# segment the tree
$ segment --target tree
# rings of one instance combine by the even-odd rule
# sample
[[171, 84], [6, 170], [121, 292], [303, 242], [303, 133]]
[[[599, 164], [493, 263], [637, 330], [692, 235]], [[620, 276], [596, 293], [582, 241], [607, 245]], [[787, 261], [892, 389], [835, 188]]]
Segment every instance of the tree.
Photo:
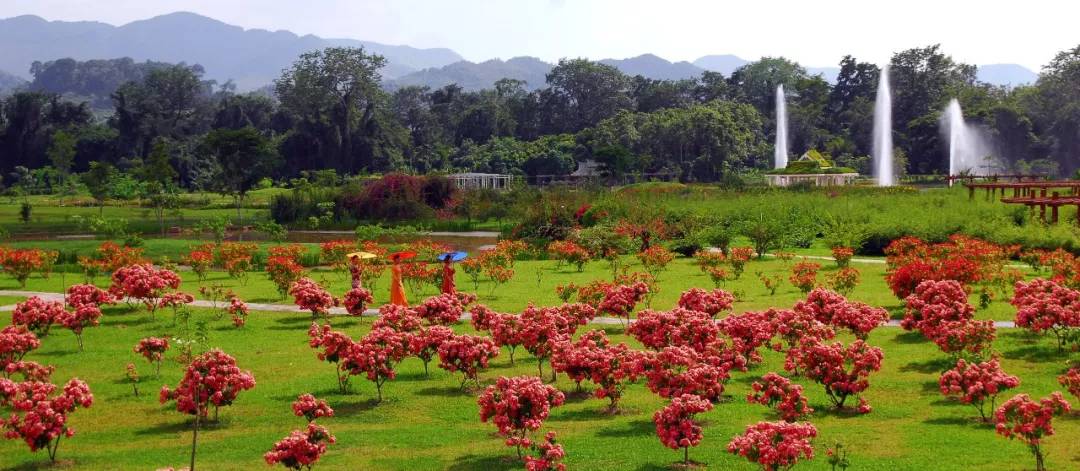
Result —
[[216, 189], [224, 193], [230, 194], [234, 197], [238, 220], [242, 224], [242, 202], [248, 191], [255, 187], [259, 181], [271, 175], [281, 162], [271, 140], [266, 138], [252, 126], [247, 126], [240, 129], [214, 129], [204, 139], [204, 145], [213, 154], [221, 168], [221, 173], [215, 182]]
[[527, 432], [539, 429], [544, 420], [548, 418], [551, 408], [562, 405], [566, 396], [555, 387], [544, 384], [540, 378], [528, 376], [500, 377], [495, 384], [487, 387], [477, 400], [480, 410], [480, 418], [483, 423], [490, 419], [498, 429], [499, 433], [507, 438], [506, 442], [507, 446], [515, 446], [520, 459], [522, 446], [528, 447], [530, 443], [526, 436]]
[[99, 162], [95, 161], [90, 163], [90, 167], [88, 171], [81, 176], [82, 181], [89, 191], [92, 197], [98, 202], [99, 208], [99, 215], [102, 215], [106, 199], [113, 194], [113, 184], [118, 172], [114, 166], [106, 162]]
[[[632, 103], [628, 93], [630, 82], [616, 67], [579, 58], [577, 59], [561, 59], [545, 77], [551, 94], [549, 103], [553, 108], [553, 116], [559, 116], [562, 121], [561, 129], [568, 132], [575, 132], [597, 123], [604, 119], [612, 116], [621, 110], [629, 109]], [[560, 125], [552, 125], [558, 129]]]
[[67, 176], [71, 169], [75, 159], [76, 149], [76, 140], [74, 136], [62, 130], [58, 130], [53, 133], [51, 143], [46, 153], [53, 167], [60, 173], [62, 178]]
[[275, 91], [283, 106], [303, 119], [317, 121], [327, 119], [336, 126], [340, 141], [339, 162], [344, 169], [351, 172], [357, 170], [353, 157], [353, 135], [356, 129], [366, 129], [375, 118], [376, 108], [384, 96], [380, 87], [381, 75], [379, 71], [386, 63], [385, 57], [375, 54], [369, 54], [362, 48], [333, 47], [318, 51], [303, 53], [290, 69], [285, 70], [280, 78], [275, 81]]

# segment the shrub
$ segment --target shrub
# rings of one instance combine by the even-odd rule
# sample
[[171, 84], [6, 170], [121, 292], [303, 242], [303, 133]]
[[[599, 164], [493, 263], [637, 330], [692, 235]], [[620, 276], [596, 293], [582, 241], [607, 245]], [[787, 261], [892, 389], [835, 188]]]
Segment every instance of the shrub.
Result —
[[302, 309], [311, 311], [313, 320], [319, 316], [324, 316], [329, 313], [329, 309], [336, 304], [336, 300], [323, 288], [317, 283], [309, 278], [304, 277], [295, 282], [288, 291], [294, 298], [294, 304]]
[[[981, 363], [969, 363], [960, 358], [954, 368], [943, 373], [939, 380], [939, 386], [942, 394], [948, 396], [958, 396], [960, 401], [965, 404], [970, 404], [976, 407], [983, 421], [988, 422], [990, 417], [986, 413], [995, 411], [995, 403], [997, 395], [1006, 390], [1018, 387], [1020, 383], [1019, 378], [1005, 373], [1001, 368], [997, 358]], [[989, 400], [989, 410], [985, 407]]]
[[810, 292], [817, 284], [817, 274], [821, 267], [820, 264], [812, 262], [799, 262], [794, 265], [789, 281], [797, 288], [805, 294]]
[[265, 269], [268, 277], [275, 285], [281, 298], [284, 299], [289, 293], [290, 288], [301, 278], [304, 276], [304, 269], [294, 258], [287, 256], [269, 256], [266, 262]]
[[646, 271], [656, 279], [661, 272], [663, 272], [674, 258], [674, 254], [661, 246], [652, 246], [636, 255]]
[[655, 311], [647, 310], [639, 313], [637, 321], [628, 328], [627, 332], [649, 349], [660, 350], [672, 346], [687, 346], [699, 353], [705, 352], [706, 348], [715, 341], [719, 333], [719, 328], [709, 315], [703, 312], [679, 308], [669, 311]]
[[44, 251], [36, 249], [11, 249], [5, 248], [0, 251], [0, 264], [5, 272], [9, 273], [19, 284], [19, 288], [25, 288], [27, 279], [33, 272], [43, 269], [46, 263]]
[[490, 359], [498, 356], [499, 349], [490, 338], [466, 335], [455, 335], [442, 343], [438, 350], [440, 361], [439, 367], [451, 372], [463, 372], [462, 388], [470, 380], [479, 385], [478, 373], [480, 369], [487, 368]]
[[556, 442], [556, 432], [550, 430], [545, 436], [542, 442], [538, 444], [533, 443], [530, 448], [537, 456], [526, 455], [524, 458], [525, 468], [526, 471], [566, 471], [566, 466], [560, 462], [565, 456], [565, 452], [562, 446]]
[[742, 456], [752, 463], [756, 463], [764, 470], [790, 469], [801, 459], [813, 459], [813, 449], [811, 440], [817, 436], [817, 430], [811, 423], [759, 422], [756, 424], [748, 426], [743, 434], [733, 437], [727, 448], [730, 453]]
[[451, 328], [439, 325], [435, 325], [420, 330], [418, 333], [410, 333], [408, 339], [410, 353], [422, 360], [424, 366], [425, 376], [429, 376], [428, 364], [433, 358], [437, 356], [439, 347], [447, 340], [455, 335]]
[[134, 352], [140, 354], [149, 362], [155, 364], [156, 370], [156, 374], [160, 376], [160, 369], [165, 353], [169, 347], [168, 339], [163, 337], [148, 337], [140, 340], [133, 349]]
[[207, 417], [210, 406], [214, 407], [214, 416], [216, 421], [219, 408], [231, 405], [242, 391], [249, 390], [255, 387], [255, 378], [251, 373], [240, 370], [232, 356], [215, 349], [195, 357], [187, 367], [183, 377], [175, 390], [163, 385], [160, 394], [159, 401], [164, 404], [170, 401], [176, 401], [176, 411], [203, 418]]
[[343, 299], [343, 304], [346, 310], [349, 315], [358, 317], [363, 315], [368, 305], [374, 301], [371, 291], [363, 288], [354, 288], [347, 292]]
[[269, 452], [264, 454], [264, 459], [268, 465], [280, 464], [289, 469], [299, 470], [304, 469], [310, 470], [326, 451], [328, 445], [336, 442], [335, 437], [325, 428], [310, 421], [305, 431], [295, 430], [288, 436], [275, 443]]
[[53, 323], [61, 323], [66, 314], [63, 303], [58, 301], [46, 301], [36, 296], [30, 296], [25, 302], [17, 303], [12, 313], [12, 325], [24, 326], [39, 337], [46, 337]]
[[1020, 394], [1008, 400], [995, 412], [996, 430], [998, 434], [1011, 439], [1017, 439], [1026, 444], [1036, 459], [1036, 470], [1042, 471], [1046, 469], [1044, 457], [1041, 446], [1044, 437], [1052, 436], [1054, 432], [1052, 425], [1052, 417], [1071, 410], [1071, 406], [1062, 396], [1060, 392], [1055, 392], [1037, 402], [1033, 401], [1027, 394]]
[[175, 272], [146, 263], [126, 266], [113, 271], [109, 292], [115, 299], [131, 298], [142, 302], [153, 315], [158, 307], [158, 300], [167, 289], [175, 290], [179, 288], [181, 279]]
[[331, 363], [334, 367], [338, 386], [341, 393], [347, 393], [350, 376], [346, 373], [341, 364], [351, 346], [354, 342], [346, 333], [331, 330], [330, 325], [320, 326], [313, 322], [308, 332], [310, 348], [316, 349], [316, 355], [319, 360]]
[[309, 423], [320, 417], [334, 417], [334, 410], [328, 405], [326, 401], [317, 399], [309, 393], [305, 393], [298, 396], [296, 401], [293, 402], [292, 407], [294, 414], [299, 417], [304, 417]]
[[1048, 280], [1036, 279], [1029, 282], [1017, 282], [1011, 304], [1017, 308], [1015, 322], [1016, 326], [1027, 329], [1037, 334], [1049, 331], [1057, 338], [1059, 350], [1063, 350], [1071, 330], [1080, 326], [1080, 291], [1067, 288]]
[[83, 351], [83, 344], [82, 333], [85, 328], [99, 325], [99, 320], [102, 314], [101, 310], [95, 305], [86, 304], [78, 307], [71, 312], [66, 312], [60, 319], [62, 324], [73, 332], [77, 339], [79, 350]]
[[847, 268], [854, 255], [854, 249], [847, 247], [835, 247], [831, 250], [834, 260], [839, 268]]
[[649, 292], [649, 288], [647, 284], [643, 282], [639, 282], [628, 285], [618, 285], [609, 287], [605, 292], [603, 298], [596, 309], [601, 313], [608, 314], [617, 318], [624, 319], [629, 325], [629, 319], [637, 304], [640, 303]]
[[612, 346], [603, 330], [593, 330], [586, 333], [576, 342], [562, 342], [555, 349], [552, 359], [552, 365], [554, 369], [565, 373], [580, 386], [580, 382], [586, 380], [592, 381], [597, 387], [594, 393], [596, 398], [609, 398], [608, 411], [616, 411], [623, 392], [623, 383], [631, 374], [631, 365], [634, 355], [624, 342]]
[[[830, 345], [814, 342], [799, 346], [794, 361], [803, 375], [823, 385], [830, 400], [838, 409], [843, 407], [848, 396], [857, 396], [870, 387], [868, 378], [871, 373], [880, 370], [883, 356], [881, 349], [870, 346], [861, 340], [857, 340], [846, 347], [838, 342]], [[868, 413], [872, 410], [867, 402], [860, 397], [858, 409], [860, 413]], [[794, 365], [785, 364], [785, 369], [794, 370]]]
[[1058, 377], [1058, 382], [1067, 389], [1070, 394], [1080, 399], [1080, 368], [1074, 368], [1069, 369], [1067, 373]]
[[29, 330], [24, 326], [14, 325], [9, 325], [0, 330], [0, 371], [6, 371], [9, 365], [19, 362], [30, 352], [40, 347], [40, 341], [34, 333]]
[[246, 324], [246, 320], [249, 314], [249, 309], [246, 303], [245, 303], [236, 296], [232, 296], [226, 310], [230, 316], [234, 326], [238, 328], [242, 327]]
[[813, 315], [815, 319], [832, 327], [848, 329], [858, 338], [865, 340], [872, 330], [888, 322], [889, 316], [887, 310], [870, 306], [863, 303], [850, 301], [840, 294], [826, 289], [819, 288], [810, 292], [805, 300], [796, 303], [793, 310], [804, 311]]
[[860, 273], [857, 269], [850, 267], [845, 267], [826, 275], [825, 280], [825, 284], [832, 289], [844, 295], [850, 294], [860, 282]]
[[764, 405], [771, 408], [775, 407], [781, 418], [787, 422], [795, 422], [808, 416], [814, 411], [809, 406], [801, 385], [793, 383], [788, 379], [775, 373], [771, 372], [761, 378], [761, 382], [755, 381], [752, 385], [752, 393], [747, 395], [747, 402]]
[[492, 421], [501, 435], [507, 437], [505, 445], [516, 447], [519, 459], [521, 456], [521, 447], [531, 445], [526, 436], [529, 431], [538, 430], [549, 415], [551, 408], [562, 405], [565, 399], [564, 394], [554, 387], [543, 383], [539, 378], [530, 376], [500, 377], [494, 385], [488, 386], [478, 398], [477, 402], [480, 408], [480, 418], [482, 422]]
[[734, 296], [724, 290], [716, 289], [708, 291], [698, 288], [691, 288], [680, 295], [677, 306], [682, 308], [701, 312], [705, 313], [714, 318], [722, 312], [731, 310], [734, 302]]
[[88, 408], [93, 404], [94, 397], [86, 383], [76, 378], [69, 380], [58, 395], [52, 396], [58, 387], [48, 382], [30, 381], [18, 383], [0, 377], [0, 406], [10, 407], [10, 414], [5, 418], [0, 418], [0, 428], [4, 429], [6, 439], [22, 439], [33, 453], [43, 448], [47, 450], [51, 461], [55, 462], [59, 442], [62, 437], [71, 437], [76, 433], [73, 428], [68, 427], [68, 416], [75, 411], [77, 407]]
[[685, 394], [673, 398], [670, 404], [654, 414], [653, 419], [656, 429], [656, 433], [662, 444], [669, 448], [677, 450], [682, 448], [684, 452], [683, 464], [689, 464], [688, 452], [690, 447], [698, 446], [704, 438], [703, 429], [695, 420], [696, 414], [702, 413], [712, 410], [713, 406], [711, 402], [696, 395]]
[[719, 401], [724, 389], [724, 385], [729, 378], [729, 367], [718, 365], [714, 358], [699, 354], [689, 347], [667, 347], [660, 351], [640, 355], [634, 366], [633, 375], [643, 374], [647, 379], [647, 386], [654, 393], [665, 398], [672, 398], [689, 394], [695, 395], [711, 402]]
[[359, 341], [349, 344], [341, 359], [341, 369], [352, 375], [363, 375], [377, 386], [377, 402], [382, 402], [381, 390], [386, 381], [396, 378], [395, 364], [401, 362], [410, 353], [409, 344], [410, 339], [408, 334], [388, 328], [374, 328]]
[[100, 307], [105, 304], [112, 304], [116, 301], [108, 292], [90, 284], [77, 284], [69, 287], [66, 291], [65, 301], [68, 307], [77, 308], [84, 305], [92, 305]]

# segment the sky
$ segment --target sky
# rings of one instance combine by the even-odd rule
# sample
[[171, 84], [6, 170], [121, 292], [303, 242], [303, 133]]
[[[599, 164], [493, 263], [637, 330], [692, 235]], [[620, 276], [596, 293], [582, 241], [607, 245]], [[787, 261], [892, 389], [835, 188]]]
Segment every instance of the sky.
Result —
[[94, 20], [116, 25], [176, 11], [190, 11], [239, 26], [339, 38], [348, 38], [419, 47], [449, 47], [471, 61], [529, 55], [551, 62], [563, 57], [624, 58], [651, 52], [671, 61], [692, 60], [707, 54], [733, 54], [749, 60], [764, 56], [785, 56], [807, 66], [833, 66], [847, 53], [867, 62], [885, 63], [895, 51], [937, 43], [956, 60], [972, 64], [1017, 63], [1037, 71], [1058, 52], [1080, 44], [1080, 31], [1074, 22], [1080, 17], [1080, 2], [1069, 0], [980, 1], [960, 0], [909, 0], [885, 2], [870, 0], [739, 0], [455, 0], [0, 0], [0, 19], [29, 13], [51, 20]]

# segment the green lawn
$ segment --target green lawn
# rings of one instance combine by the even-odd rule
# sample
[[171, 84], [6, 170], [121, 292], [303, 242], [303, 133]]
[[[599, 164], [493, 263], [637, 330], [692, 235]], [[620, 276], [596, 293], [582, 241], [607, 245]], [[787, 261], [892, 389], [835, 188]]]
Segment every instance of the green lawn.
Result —
[[[398, 367], [399, 377], [386, 385], [384, 403], [373, 404], [374, 385], [355, 377], [353, 394], [337, 394], [331, 365], [317, 361], [306, 340], [310, 318], [303, 314], [253, 313], [247, 328], [238, 330], [209, 310], [195, 310], [194, 318], [210, 321], [209, 344], [236, 356], [241, 367], [253, 371], [259, 384], [223, 412], [221, 423], [200, 434], [200, 463], [207, 469], [262, 469], [262, 455], [275, 441], [303, 423], [291, 415], [290, 404], [297, 394], [311, 392], [330, 401], [339, 416], [322, 422], [339, 438], [318, 469], [520, 469], [490, 424], [480, 424], [474, 394], [458, 390], [460, 378], [433, 367], [430, 379], [423, 376], [421, 361], [409, 358]], [[1033, 462], [1025, 446], [996, 436], [992, 427], [975, 422], [976, 409], [946, 400], [937, 392], [936, 377], [948, 366], [934, 345], [897, 328], [880, 328], [868, 340], [885, 351], [883, 370], [873, 376], [867, 398], [875, 410], [867, 416], [830, 413], [821, 387], [805, 382], [820, 435], [816, 443], [818, 458], [799, 469], [829, 469], [822, 455], [826, 447], [839, 440], [852, 450], [853, 469], [1027, 469]], [[97, 398], [93, 409], [76, 411], [71, 420], [79, 435], [61, 444], [59, 455], [66, 469], [149, 469], [185, 466], [191, 438], [188, 418], [157, 402], [157, 391], [162, 384], [176, 385], [182, 373], [172, 351], [160, 378], [130, 349], [142, 337], [178, 334], [167, 310], [152, 320], [147, 313], [121, 306], [107, 309], [102, 325], [85, 332], [86, 351], [78, 353], [72, 333], [56, 329], [28, 359], [55, 365], [57, 383], [76, 375], [89, 383]], [[571, 395], [566, 405], [555, 409], [544, 430], [556, 430], [567, 451], [570, 469], [662, 469], [681, 458], [681, 453], [664, 448], [655, 436], [650, 416], [664, 404], [641, 384], [630, 386], [623, 403], [628, 412], [614, 417], [601, 413], [606, 401]], [[704, 415], [706, 440], [690, 456], [714, 469], [754, 469], [725, 451], [726, 442], [751, 422], [775, 419], [764, 407], [747, 405], [743, 399], [755, 377], [783, 368], [781, 355], [767, 351], [765, 364], [734, 376], [727, 387], [732, 399]], [[556, 304], [554, 285], [611, 276], [605, 262], [590, 263], [584, 273], [556, 268], [553, 261], [520, 261], [512, 282], [494, 290], [485, 282], [480, 285], [481, 301], [499, 310], [519, 310], [529, 303]], [[1031, 338], [1019, 330], [1002, 331], [994, 347], [1003, 355], [1003, 368], [1023, 379], [1019, 390], [1039, 397], [1059, 388], [1054, 378], [1066, 369], [1066, 361], [1080, 359], [1076, 353], [1057, 353], [1050, 339]], [[751, 261], [742, 279], [729, 282], [724, 288], [741, 293], [737, 311], [789, 305], [803, 296], [787, 283], [770, 297], [754, 273], [788, 273], [792, 261]], [[1056, 419], [1057, 435], [1046, 441], [1050, 469], [1075, 468], [1080, 451], [1080, 415]], [[712, 284], [688, 259], [677, 259], [661, 277], [662, 289], [651, 302], [654, 308], [669, 308], [683, 289]], [[857, 264], [864, 281], [851, 297], [900, 312], [899, 303], [882, 282], [883, 264]], [[248, 301], [275, 302], [274, 289], [261, 273], [251, 273], [245, 286], [216, 272], [207, 283], [224, 282]], [[34, 469], [48, 463], [45, 453], [31, 454], [21, 442], [4, 441], [0, 443], [0, 469]], [[499, 375], [536, 374], [535, 362], [523, 351], [511, 367], [506, 350], [480, 378], [488, 385]], [[82, 276], [54, 274], [50, 279], [31, 278], [27, 290], [59, 291]], [[311, 274], [340, 296], [348, 286], [345, 274], [319, 270]], [[358, 339], [367, 329], [371, 320], [336, 318], [333, 324]], [[144, 377], [136, 398], [123, 378], [126, 363], [135, 361]], [[1000, 299], [978, 314], [979, 318], [1011, 319], [1014, 311]], [[387, 300], [387, 281], [375, 284], [377, 304]], [[197, 292], [197, 281], [186, 271], [184, 291]], [[621, 335], [621, 327], [606, 327], [617, 341], [636, 342]], [[0, 278], [0, 290], [17, 288], [7, 276]], [[574, 385], [562, 377], [556, 385], [569, 393]], [[472, 290], [470, 281], [459, 275], [459, 288]], [[430, 288], [412, 299], [434, 293]], [[8, 305], [18, 298], [0, 300]]]
[[[290, 404], [297, 394], [311, 392], [330, 401], [338, 416], [322, 421], [339, 439], [317, 468], [322, 469], [511, 469], [521, 467], [506, 459], [514, 453], [492, 434], [494, 426], [480, 423], [474, 394], [459, 391], [459, 377], [435, 368], [425, 379], [420, 361], [410, 358], [398, 366], [399, 378], [386, 384], [384, 403], [373, 404], [374, 385], [355, 377], [353, 394], [337, 394], [331, 365], [319, 362], [306, 344], [307, 315], [253, 313], [248, 326], [239, 330], [205, 310], [197, 310], [194, 317], [211, 321], [210, 343], [234, 355], [242, 368], [251, 370], [259, 383], [254, 390], [242, 393], [236, 404], [223, 410], [221, 422], [200, 433], [199, 462], [204, 469], [262, 469], [261, 456], [274, 441], [301, 425], [302, 419], [291, 415]], [[854, 416], [829, 412], [822, 388], [802, 380], [817, 411], [811, 420], [819, 428], [818, 453], [837, 440], [851, 448], [853, 469], [1017, 469], [1030, 467], [1031, 459], [1025, 446], [997, 437], [990, 426], [974, 422], [975, 408], [947, 401], [937, 392], [936, 377], [946, 365], [936, 348], [916, 335], [885, 327], [873, 333], [869, 341], [886, 351], [882, 371], [871, 378], [872, 387], [865, 396], [875, 409], [870, 415]], [[109, 308], [101, 326], [85, 332], [86, 351], [78, 353], [74, 337], [67, 331], [54, 331], [28, 359], [57, 365], [56, 381], [76, 376], [88, 381], [97, 399], [92, 409], [74, 412], [71, 424], [79, 434], [60, 445], [61, 469], [147, 469], [186, 465], [191, 436], [188, 418], [157, 402], [157, 388], [178, 383], [182, 370], [171, 351], [160, 378], [153, 378], [153, 368], [130, 350], [140, 337], [176, 333], [166, 312], [153, 321], [146, 312]], [[554, 410], [543, 430], [557, 430], [568, 454], [567, 463], [571, 469], [664, 469], [682, 455], [663, 447], [655, 437], [650, 415], [664, 404], [640, 383], [629, 387], [624, 400], [625, 414], [613, 416], [602, 413], [606, 401], [570, 395], [567, 404]], [[705, 421], [705, 440], [690, 456], [714, 469], [754, 469], [723, 450], [729, 438], [754, 421], [775, 419], [765, 408], [742, 401], [755, 377], [781, 368], [782, 356], [768, 351], [765, 364], [744, 373], [736, 373], [727, 388], [732, 399], [700, 417]], [[1058, 388], [1053, 377], [1063, 371], [1068, 354], [1058, 354], [1048, 339], [1032, 339], [1014, 330], [1002, 334], [995, 347], [1004, 355], [1004, 369], [1022, 378], [1021, 391], [1040, 396]], [[1070, 469], [1080, 451], [1080, 418], [1073, 416], [1056, 420], [1057, 435], [1045, 441], [1050, 469]], [[21, 442], [0, 441], [0, 468], [33, 469], [48, 463], [45, 453], [31, 454]], [[512, 367], [505, 352], [480, 377], [486, 385], [499, 375], [535, 374], [535, 363], [523, 352]], [[371, 320], [334, 319], [335, 326], [358, 338], [367, 330]], [[124, 365], [135, 361], [143, 375], [138, 398], [124, 379]], [[799, 469], [829, 469], [821, 456]], [[575, 386], [563, 377], [556, 386], [569, 393]], [[627, 341], [618, 328], [609, 328], [616, 341]]]

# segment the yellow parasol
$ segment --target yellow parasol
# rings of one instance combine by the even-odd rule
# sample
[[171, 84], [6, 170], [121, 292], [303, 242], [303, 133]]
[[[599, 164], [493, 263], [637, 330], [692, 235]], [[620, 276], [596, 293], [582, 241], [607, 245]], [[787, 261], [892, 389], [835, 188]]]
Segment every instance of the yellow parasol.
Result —
[[345, 255], [347, 259], [358, 258], [362, 260], [372, 259], [377, 258], [377, 255], [369, 252], [353, 252]]

